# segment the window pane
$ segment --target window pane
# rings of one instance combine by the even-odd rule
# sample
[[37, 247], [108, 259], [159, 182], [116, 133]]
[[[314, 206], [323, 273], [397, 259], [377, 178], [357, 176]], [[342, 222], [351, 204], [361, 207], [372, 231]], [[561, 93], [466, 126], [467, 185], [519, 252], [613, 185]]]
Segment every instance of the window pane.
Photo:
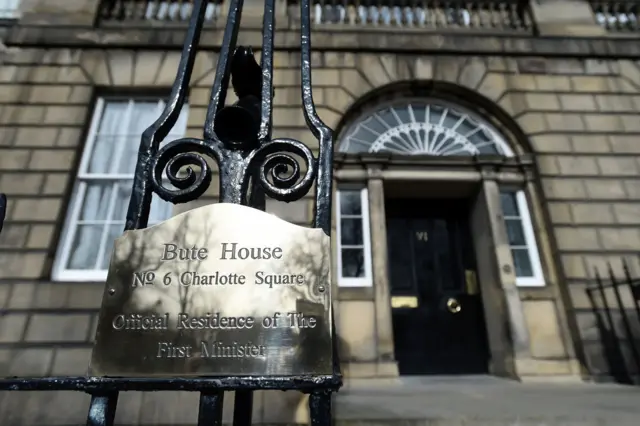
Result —
[[121, 180], [113, 183], [116, 187], [116, 197], [114, 201], [115, 205], [112, 214], [110, 218], [111, 221], [125, 221], [132, 189], [133, 180]]
[[161, 110], [158, 102], [135, 102], [130, 111], [131, 116], [127, 119], [129, 124], [125, 134], [117, 143], [123, 143], [118, 148], [121, 153], [118, 162], [116, 172], [123, 174], [133, 174], [135, 170], [142, 133], [148, 127], [159, 117]]
[[528, 249], [523, 248], [521, 249], [512, 249], [512, 254], [516, 271], [516, 277], [532, 277], [533, 275], [532, 267], [531, 262], [529, 255]]
[[119, 136], [127, 131], [121, 127], [128, 122], [129, 105], [128, 102], [105, 102], [103, 112], [93, 145], [87, 170], [88, 173], [109, 173], [118, 161], [118, 156], [122, 152], [114, 148], [120, 139]]
[[108, 231], [106, 238], [106, 242], [103, 255], [99, 265], [99, 269], [104, 270], [108, 269], [114, 245], [115, 239], [122, 235], [124, 226], [120, 224], [116, 225], [110, 225]]
[[505, 222], [508, 236], [509, 244], [512, 246], [522, 246], [526, 245], [521, 219], [505, 219]]
[[96, 136], [92, 149], [89, 162], [85, 173], [102, 174], [110, 173], [112, 170], [112, 165], [116, 163], [116, 151], [114, 147], [119, 137], [117, 136], [106, 135], [104, 136]]
[[511, 192], [501, 192], [501, 200], [503, 212], [503, 216], [519, 216], [519, 213], [517, 205], [515, 193]]
[[340, 215], [362, 215], [361, 196], [361, 191], [339, 191], [340, 199]]
[[121, 127], [126, 122], [126, 118], [128, 107], [128, 101], [105, 101], [103, 105], [103, 111], [99, 126], [97, 133], [98, 137], [104, 135], [111, 136], [123, 134], [127, 131]]
[[77, 225], [73, 243], [69, 249], [70, 251], [67, 269], [94, 270], [99, 248], [99, 244], [104, 226], [102, 225]]
[[342, 249], [341, 257], [342, 263], [342, 277], [349, 278], [357, 278], [364, 277], [364, 249]]
[[341, 227], [340, 231], [341, 235], [340, 241], [342, 245], [363, 245], [362, 219], [356, 218], [351, 218], [349, 219], [341, 219], [340, 223]]
[[138, 137], [138, 142], [144, 130], [152, 124], [159, 116], [162, 110], [158, 101], [144, 102], [137, 101], [132, 105], [131, 112], [131, 116], [128, 121], [128, 127], [125, 133], [127, 135]]
[[[164, 201], [158, 196], [154, 193], [152, 200], [150, 213], [149, 218], [149, 224], [154, 224], [165, 220], [171, 216], [172, 209], [173, 207], [172, 203]], [[168, 188], [172, 188], [172, 186], [167, 186]]]
[[112, 182], [85, 182], [86, 188], [85, 195], [80, 213], [79, 220], [106, 220], [110, 201], [112, 194], [113, 186]]

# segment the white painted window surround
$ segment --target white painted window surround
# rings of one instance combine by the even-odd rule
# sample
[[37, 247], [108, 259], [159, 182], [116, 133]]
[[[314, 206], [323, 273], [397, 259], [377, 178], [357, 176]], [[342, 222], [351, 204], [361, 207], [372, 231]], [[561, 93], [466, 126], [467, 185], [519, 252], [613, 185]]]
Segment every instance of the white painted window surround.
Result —
[[21, 0], [0, 0], [0, 19], [16, 19], [20, 16], [19, 9]]
[[367, 287], [372, 286], [372, 278], [370, 228], [368, 205], [368, 193], [366, 188], [346, 187], [337, 189], [336, 194], [337, 201], [335, 209], [336, 213], [337, 241], [337, 267], [338, 287]]
[[501, 200], [503, 216], [505, 221], [509, 243], [512, 254], [516, 275], [516, 285], [521, 286], [541, 287], [545, 285], [536, 239], [525, 194], [522, 190], [512, 191], [505, 190], [501, 192]]
[[[459, 106], [433, 99], [427, 99], [406, 101], [379, 107], [364, 114], [353, 122], [342, 134], [338, 147], [339, 151], [349, 153], [367, 153], [386, 152], [403, 155], [462, 156], [499, 155], [510, 157], [515, 155], [500, 133], [474, 113]], [[518, 286], [545, 286], [535, 235], [525, 194], [520, 189], [512, 192], [502, 192], [502, 204], [506, 225], [511, 230], [512, 246]], [[369, 225], [363, 225], [367, 230]]]
[[[53, 268], [53, 279], [57, 281], [105, 281], [114, 240], [123, 233], [140, 141], [142, 132], [158, 118], [164, 106], [164, 101], [152, 98], [128, 99], [124, 98], [99, 98], [96, 104], [83, 152], [66, 219]], [[166, 220], [172, 213], [172, 204], [163, 201], [154, 194], [149, 221], [150, 225]], [[188, 111], [185, 105], [176, 124], [164, 141], [169, 141], [183, 137], [186, 132]]]

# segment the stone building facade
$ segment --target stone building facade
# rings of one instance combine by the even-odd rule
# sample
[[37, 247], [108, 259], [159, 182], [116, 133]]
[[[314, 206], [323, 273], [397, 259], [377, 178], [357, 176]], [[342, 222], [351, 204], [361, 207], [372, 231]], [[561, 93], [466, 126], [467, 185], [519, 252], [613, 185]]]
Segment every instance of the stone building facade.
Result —
[[[346, 377], [392, 377], [402, 374], [492, 374], [519, 379], [607, 380], [611, 375], [598, 322], [584, 291], [610, 263], [616, 276], [622, 276], [621, 259], [627, 259], [632, 276], [640, 276], [637, 254], [640, 247], [640, 46], [629, 20], [637, 17], [583, 1], [542, 0], [529, 2], [478, 2], [479, 10], [437, 10], [426, 0], [409, 13], [398, 8], [314, 6], [313, 93], [319, 116], [336, 131], [334, 252], [336, 309], [343, 367]], [[9, 196], [9, 212], [0, 240], [0, 369], [5, 376], [83, 375], [88, 364], [111, 241], [121, 233], [139, 136], [160, 111], [175, 77], [185, 28], [178, 2], [155, 0], [155, 9], [124, 9], [119, 21], [100, 7], [100, 0], [0, 1], [0, 190]], [[278, 0], [275, 58], [274, 136], [295, 138], [316, 147], [301, 110], [298, 7]], [[187, 106], [169, 137], [201, 136], [226, 10], [212, 5], [194, 69]], [[174, 422], [194, 414], [184, 401], [193, 397], [134, 394], [121, 404], [119, 416], [134, 415], [141, 423]], [[45, 410], [61, 403], [84, 410], [80, 394], [2, 396], [3, 424], [41, 424]], [[247, 3], [239, 43], [259, 48], [262, 42], [260, 4]], [[267, 209], [296, 224], [309, 224], [312, 196], [290, 205], [269, 202]], [[264, 395], [255, 412], [266, 421], [276, 421], [289, 401], [275, 403]], [[152, 214], [158, 222], [176, 212], [169, 206], [156, 202]], [[188, 207], [217, 201], [216, 179], [204, 198]], [[64, 424], [73, 414], [58, 413], [45, 424]], [[627, 341], [622, 343], [630, 369], [634, 368]], [[302, 415], [291, 408], [288, 421]]]

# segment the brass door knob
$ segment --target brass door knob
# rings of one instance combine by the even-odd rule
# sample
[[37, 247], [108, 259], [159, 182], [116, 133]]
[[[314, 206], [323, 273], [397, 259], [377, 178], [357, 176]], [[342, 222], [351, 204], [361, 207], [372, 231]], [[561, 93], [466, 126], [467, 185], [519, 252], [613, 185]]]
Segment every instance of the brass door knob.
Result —
[[449, 298], [446, 304], [447, 308], [451, 313], [456, 314], [460, 312], [462, 308], [460, 303], [459, 303], [457, 299], [453, 298]]

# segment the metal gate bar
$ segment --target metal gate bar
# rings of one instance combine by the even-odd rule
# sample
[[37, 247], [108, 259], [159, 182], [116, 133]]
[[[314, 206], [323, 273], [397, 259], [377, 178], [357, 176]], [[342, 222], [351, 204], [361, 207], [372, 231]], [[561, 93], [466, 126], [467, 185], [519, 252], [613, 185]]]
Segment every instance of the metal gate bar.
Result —
[[[314, 218], [312, 225], [330, 235], [331, 221], [333, 133], [318, 117], [313, 100], [311, 83], [310, 0], [300, 0], [301, 22], [301, 94], [304, 114], [308, 127], [319, 142], [319, 151], [316, 158], [302, 142], [291, 139], [272, 139], [273, 53], [275, 18], [275, 0], [265, 0], [261, 64], [257, 65], [250, 49], [236, 46], [243, 4], [243, 0], [231, 0], [221, 48], [204, 127], [203, 139], [185, 138], [159, 146], [175, 124], [186, 99], [208, 0], [195, 0], [177, 73], [168, 102], [160, 116], [142, 135], [125, 230], [143, 229], [147, 226], [153, 191], [165, 200], [175, 204], [189, 202], [202, 196], [211, 182], [211, 171], [203, 155], [216, 160], [220, 176], [220, 202], [244, 204], [264, 211], [266, 195], [276, 200], [290, 202], [303, 198], [316, 183]], [[252, 423], [253, 390], [292, 390], [310, 394], [309, 407], [312, 426], [328, 426], [331, 422], [331, 394], [341, 388], [342, 380], [339, 365], [335, 327], [333, 323], [333, 373], [326, 375], [243, 377], [148, 378], [82, 377], [0, 378], [0, 390], [31, 391], [74, 390], [92, 394], [86, 425], [91, 426], [112, 426], [114, 421], [119, 391], [156, 391], [175, 390], [200, 392], [198, 426], [221, 425], [224, 391], [235, 391], [234, 426], [244, 426]], [[230, 80], [239, 99], [236, 106], [248, 112], [259, 110], [256, 119], [259, 123], [257, 138], [222, 138], [224, 134], [240, 130], [242, 126], [216, 121], [216, 117], [225, 107], [225, 99]], [[308, 166], [301, 180], [298, 161], [290, 154], [301, 156]], [[6, 198], [0, 195], [0, 230], [6, 207]], [[163, 170], [176, 189], [163, 187]], [[178, 175], [187, 166], [186, 176]], [[199, 173], [191, 167], [198, 166]]]

